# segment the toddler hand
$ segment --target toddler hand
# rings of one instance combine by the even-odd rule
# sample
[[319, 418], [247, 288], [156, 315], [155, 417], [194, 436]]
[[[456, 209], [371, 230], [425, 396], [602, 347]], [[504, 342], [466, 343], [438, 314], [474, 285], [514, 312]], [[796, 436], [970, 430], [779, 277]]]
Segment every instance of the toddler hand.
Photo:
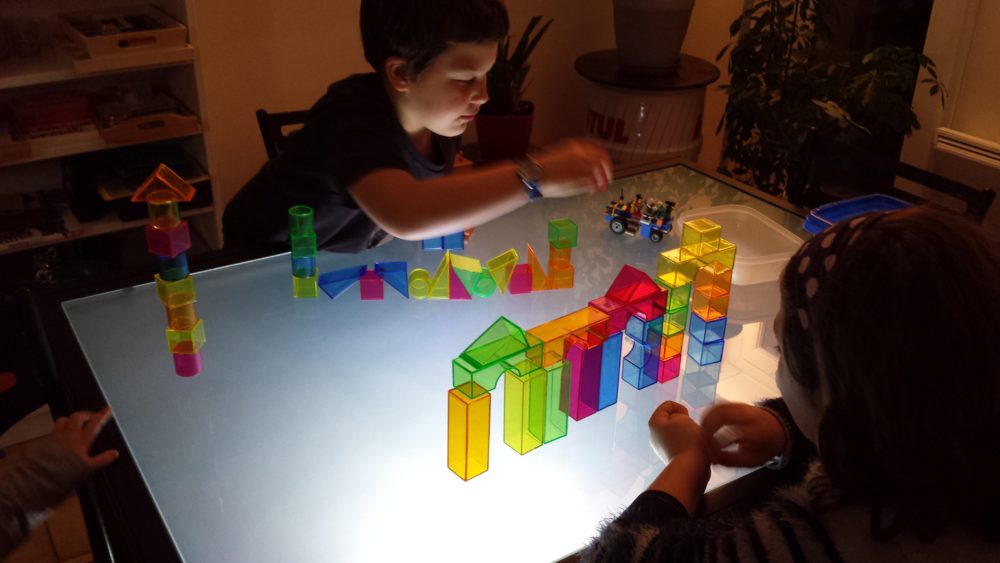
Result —
[[707, 453], [701, 439], [701, 433], [698, 425], [690, 418], [686, 407], [673, 401], [666, 401], [654, 410], [649, 421], [652, 445], [658, 456], [665, 462], [683, 454], [696, 454], [702, 456], [707, 460]]
[[60, 417], [56, 419], [52, 435], [53, 439], [67, 447], [83, 460], [88, 467], [95, 471], [105, 467], [118, 458], [119, 454], [117, 450], [108, 450], [94, 456], [90, 456], [89, 451], [95, 439], [112, 415], [108, 406], [98, 412], [80, 411], [73, 413], [68, 417]]
[[559, 198], [606, 191], [608, 183], [612, 180], [612, 169], [610, 157], [605, 149], [592, 141], [581, 139], [570, 139], [556, 144], [540, 153], [536, 158], [543, 170], [541, 184], [539, 188], [544, 197]]
[[[762, 465], [785, 450], [787, 438], [783, 426], [775, 416], [766, 410], [745, 403], [728, 403], [715, 405], [704, 416], [701, 429], [703, 441], [713, 463], [738, 467], [753, 467]], [[723, 432], [732, 438], [720, 444], [715, 433], [725, 426]], [[735, 443], [735, 450], [729, 447]]]

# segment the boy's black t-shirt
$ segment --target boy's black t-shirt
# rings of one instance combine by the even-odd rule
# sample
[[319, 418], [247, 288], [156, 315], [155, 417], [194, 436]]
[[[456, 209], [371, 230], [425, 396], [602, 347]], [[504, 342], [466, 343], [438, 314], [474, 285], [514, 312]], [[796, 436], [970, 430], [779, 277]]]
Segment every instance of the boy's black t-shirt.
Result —
[[418, 180], [436, 177], [450, 172], [461, 138], [432, 135], [437, 147], [437, 162], [429, 160], [421, 154], [402, 128], [378, 74], [371, 73], [351, 76], [331, 85], [325, 95], [310, 109], [304, 126], [289, 137], [289, 147], [265, 165], [240, 191], [227, 206], [222, 220], [226, 247], [249, 243], [282, 243], [288, 240], [288, 207], [301, 204], [313, 207], [318, 248], [339, 252], [358, 252], [376, 245], [387, 236], [358, 206], [349, 193], [349, 187], [365, 174], [379, 169], [392, 168], [405, 170]]

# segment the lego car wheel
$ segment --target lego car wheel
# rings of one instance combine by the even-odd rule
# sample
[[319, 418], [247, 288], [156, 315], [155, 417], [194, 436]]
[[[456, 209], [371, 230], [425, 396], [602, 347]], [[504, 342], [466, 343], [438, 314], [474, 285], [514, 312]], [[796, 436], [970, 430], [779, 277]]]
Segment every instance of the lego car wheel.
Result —
[[627, 227], [626, 223], [622, 219], [616, 218], [610, 221], [609, 227], [612, 232], [616, 234], [621, 234], [625, 232]]
[[662, 231], [652, 231], [649, 236], [650, 241], [655, 242], [653, 243], [658, 243], [662, 240], [663, 236], [663, 235]]

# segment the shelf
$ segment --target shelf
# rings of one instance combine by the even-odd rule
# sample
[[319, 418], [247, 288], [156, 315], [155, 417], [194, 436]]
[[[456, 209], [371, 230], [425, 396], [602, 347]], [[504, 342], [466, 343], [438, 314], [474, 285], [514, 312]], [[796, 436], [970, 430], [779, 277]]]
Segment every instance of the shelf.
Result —
[[191, 65], [194, 58], [194, 48], [187, 44], [184, 48], [160, 51], [150, 51], [100, 59], [75, 58], [71, 51], [58, 47], [45, 50], [40, 55], [26, 58], [13, 57], [0, 66], [0, 90], [74, 80], [87, 77], [164, 67]]
[[[0, 242], [0, 256], [62, 242], [106, 234], [144, 226], [148, 223], [148, 218], [144, 218], [126, 222], [119, 219], [114, 213], [110, 212], [100, 219], [80, 224], [71, 210], [67, 210], [63, 217], [65, 228], [64, 232], [43, 235], [39, 234], [30, 237], [8, 242]], [[181, 217], [185, 218], [214, 212], [213, 205], [181, 212]]]
[[0, 168], [31, 162], [90, 152], [171, 139], [187, 137], [202, 134], [200, 129], [194, 133], [186, 132], [182, 134], [157, 136], [135, 142], [114, 144], [107, 143], [100, 135], [95, 125], [85, 130], [78, 132], [39, 138], [30, 140], [31, 156], [25, 159], [5, 161], [0, 162]]

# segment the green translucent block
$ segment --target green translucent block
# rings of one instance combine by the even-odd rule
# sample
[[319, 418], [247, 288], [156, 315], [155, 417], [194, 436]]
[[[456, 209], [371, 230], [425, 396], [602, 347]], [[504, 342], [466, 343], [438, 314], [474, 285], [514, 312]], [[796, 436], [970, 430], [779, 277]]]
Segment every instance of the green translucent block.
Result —
[[719, 245], [716, 251], [706, 254], [701, 259], [707, 263], [718, 262], [726, 266], [731, 269], [734, 268], [737, 246], [733, 243], [724, 239], [720, 239]]
[[473, 286], [473, 291], [476, 296], [483, 298], [492, 296], [497, 291], [497, 285], [491, 273], [487, 268], [483, 268], [480, 273]]
[[168, 348], [172, 354], [195, 354], [200, 350], [206, 341], [203, 321], [200, 318], [192, 327], [185, 329], [176, 329], [166, 328], [166, 335]]
[[577, 246], [578, 240], [578, 228], [575, 222], [567, 218], [549, 221], [548, 226], [548, 242], [553, 246], [557, 248], [573, 248]]
[[688, 307], [691, 299], [693, 283], [688, 283], [676, 286], [663, 283], [662, 280], [658, 280], [661, 284], [669, 289], [669, 296], [667, 304], [667, 312]]
[[314, 234], [314, 226], [313, 211], [309, 206], [301, 205], [297, 205], [289, 208], [288, 212], [289, 218], [289, 231], [291, 238], [300, 235], [306, 235], [310, 233]]
[[548, 443], [562, 437], [566, 436], [568, 431], [570, 386], [570, 363], [565, 361], [559, 361], [545, 368], [546, 374], [546, 390], [545, 413], [543, 431], [541, 438], [543, 443]]
[[317, 255], [317, 244], [315, 231], [310, 233], [292, 235], [290, 239], [292, 258], [303, 258], [312, 257]]
[[689, 308], [685, 306], [673, 310], [667, 311], [664, 316], [663, 328], [666, 336], [671, 336], [683, 332], [686, 328], [689, 315]]
[[542, 445], [545, 425], [546, 389], [546, 372], [541, 368], [522, 375], [512, 370], [505, 373], [504, 402], [504, 442], [513, 449], [522, 455]]
[[293, 294], [295, 298], [313, 298], [318, 297], [319, 293], [318, 280], [319, 276], [318, 272], [311, 277], [303, 278], [293, 276]]
[[467, 357], [479, 365], [483, 366], [508, 357], [523, 351], [531, 345], [525, 332], [516, 324], [501, 316], [462, 352], [462, 356]]
[[158, 295], [161, 301], [169, 308], [174, 308], [191, 303], [195, 302], [196, 296], [193, 279], [190, 275], [177, 281], [164, 281], [158, 273], [154, 277], [156, 282]]

